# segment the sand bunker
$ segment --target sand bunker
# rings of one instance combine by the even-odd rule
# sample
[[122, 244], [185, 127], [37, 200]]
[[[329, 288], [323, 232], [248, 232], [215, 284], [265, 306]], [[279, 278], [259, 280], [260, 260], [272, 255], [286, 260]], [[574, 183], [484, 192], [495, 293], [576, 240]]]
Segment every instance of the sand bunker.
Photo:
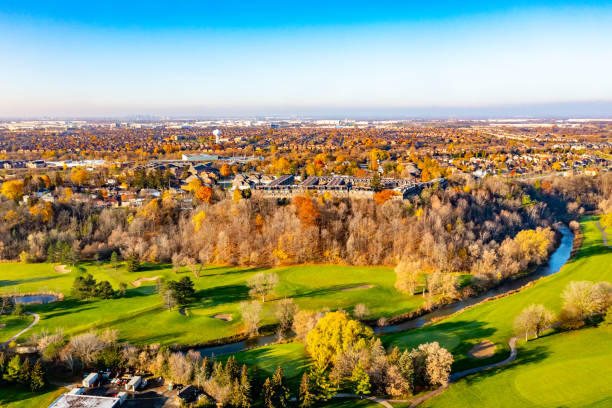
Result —
[[67, 265], [58, 265], [54, 267], [54, 268], [57, 273], [66, 274], [71, 272], [71, 270], [69, 269], [67, 269]]
[[496, 348], [495, 344], [488, 340], [483, 340], [475, 345], [468, 351], [468, 355], [471, 357], [480, 359], [489, 357], [493, 356]]
[[161, 277], [157, 276], [153, 276], [155, 277], [143, 277], [136, 280], [130, 283], [134, 286], [137, 287], [141, 286], [142, 282], [151, 281], [155, 281], [159, 279]]
[[213, 318], [222, 320], [227, 321], [232, 321], [232, 315], [230, 314], [220, 314], [213, 316]]
[[341, 291], [347, 291], [356, 290], [369, 289], [373, 287], [375, 285], [360, 285], [362, 286], [351, 287], [342, 289]]

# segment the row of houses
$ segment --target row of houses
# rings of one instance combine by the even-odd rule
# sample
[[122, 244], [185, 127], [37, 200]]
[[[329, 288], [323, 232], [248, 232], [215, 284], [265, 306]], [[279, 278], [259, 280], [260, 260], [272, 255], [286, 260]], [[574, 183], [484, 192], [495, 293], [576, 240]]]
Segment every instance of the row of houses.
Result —
[[[295, 175], [285, 175], [275, 178], [269, 176], [257, 174], [244, 175], [240, 174], [235, 177], [232, 183], [232, 189], [244, 190], [249, 189], [257, 192], [266, 197], [287, 197], [305, 194], [311, 192], [328, 193], [336, 196], [351, 197], [372, 197], [375, 193], [371, 177], [335, 176], [310, 176], [301, 182]], [[420, 182], [410, 179], [380, 178], [381, 189], [397, 191], [397, 198], [406, 198], [437, 182], [446, 183], [444, 179], [427, 182]]]

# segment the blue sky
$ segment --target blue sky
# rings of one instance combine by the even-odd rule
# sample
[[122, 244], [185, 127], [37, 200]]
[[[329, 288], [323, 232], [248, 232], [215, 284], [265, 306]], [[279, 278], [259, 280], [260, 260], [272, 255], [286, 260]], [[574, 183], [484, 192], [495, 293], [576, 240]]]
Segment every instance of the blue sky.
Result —
[[452, 111], [493, 114], [520, 110], [528, 115], [530, 106], [540, 114], [566, 112], [597, 106], [595, 114], [605, 114], [612, 105], [612, 2], [514, 2], [440, 1], [433, 5], [414, 2], [368, 1], [249, 2], [219, 1], [140, 2], [136, 1], [65, 2], [3, 0], [0, 5], [0, 116], [92, 116], [144, 114], [172, 115], [325, 114], [392, 114], [437, 112], [452, 115]]

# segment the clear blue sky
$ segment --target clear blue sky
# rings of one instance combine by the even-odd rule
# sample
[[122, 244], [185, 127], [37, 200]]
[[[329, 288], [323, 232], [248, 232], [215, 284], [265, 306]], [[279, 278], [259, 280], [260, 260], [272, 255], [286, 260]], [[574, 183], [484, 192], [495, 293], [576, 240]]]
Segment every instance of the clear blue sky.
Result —
[[495, 107], [520, 106], [563, 106], [565, 110], [595, 102], [612, 107], [612, 95], [612, 2], [542, 1], [439, 1], [432, 5], [405, 1], [194, 1], [0, 1], [0, 116], [88, 116], [144, 114], [181, 115], [249, 114], [314, 114], [389, 113], [470, 111], [495, 112]]

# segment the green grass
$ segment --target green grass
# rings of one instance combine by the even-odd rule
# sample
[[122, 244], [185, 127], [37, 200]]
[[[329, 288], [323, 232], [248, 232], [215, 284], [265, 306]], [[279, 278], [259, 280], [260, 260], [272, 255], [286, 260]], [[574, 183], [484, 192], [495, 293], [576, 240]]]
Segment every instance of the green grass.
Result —
[[39, 393], [33, 393], [20, 387], [19, 387], [5, 385], [0, 388], [0, 407], [5, 408], [21, 408], [42, 407], [46, 407], [48, 406], [67, 390], [62, 387], [51, 387]]
[[[562, 305], [561, 293], [569, 282], [583, 280], [600, 281], [604, 280], [612, 281], [612, 250], [603, 246], [601, 233], [595, 224], [596, 217], [585, 217], [581, 223], [584, 235], [583, 245], [578, 253], [557, 273], [540, 280], [531, 287], [513, 295], [485, 303], [423, 328], [406, 332], [383, 336], [384, 344], [410, 348], [426, 341], [438, 341], [453, 352], [456, 361], [453, 367], [455, 371], [474, 366], [479, 366], [491, 361], [497, 361], [507, 357], [509, 350], [507, 340], [514, 335], [513, 328], [513, 320], [524, 308], [533, 303], [541, 303], [558, 313]], [[487, 338], [496, 344], [496, 354], [488, 359], [476, 359], [466, 356], [467, 352], [475, 343]]]
[[307, 368], [310, 363], [305, 351], [304, 345], [296, 342], [288, 343], [262, 347], [233, 354], [239, 364], [247, 364], [247, 366], [257, 365], [258, 369], [262, 370], [265, 376], [271, 376], [276, 370], [278, 366], [282, 367], [284, 374], [287, 378], [295, 378], [300, 377]]
[[607, 328], [589, 328], [576, 331], [551, 335], [520, 345], [517, 360], [509, 366], [472, 375], [454, 384], [440, 395], [425, 402], [422, 406], [431, 408], [488, 406], [503, 407], [608, 407], [612, 405], [612, 350], [610, 343], [612, 332]]
[[6, 341], [14, 335], [26, 327], [32, 322], [34, 318], [30, 316], [0, 316], [0, 326], [2, 326], [0, 329], [0, 342]]
[[317, 405], [317, 407], [328, 408], [351, 408], [355, 407], [364, 408], [378, 408], [382, 407], [378, 403], [372, 402], [366, 399], [361, 399], [339, 398], [335, 398], [321, 405]]
[[[275, 297], [265, 302], [261, 324], [276, 323], [274, 312], [277, 299], [291, 296], [302, 309], [319, 310], [326, 308], [351, 310], [358, 303], [363, 303], [370, 309], [371, 317], [390, 316], [415, 310], [423, 303], [420, 296], [404, 296], [394, 289], [395, 274], [392, 269], [383, 267], [361, 267], [330, 265], [310, 265], [263, 269], [208, 266], [197, 280], [185, 267], [176, 275], [170, 265], [145, 264], [142, 271], [128, 274], [122, 264], [116, 269], [107, 264], [83, 263], [66, 275], [55, 272], [53, 264], [0, 263], [0, 293], [56, 292], [66, 294], [66, 300], [45, 305], [30, 305], [27, 309], [41, 314], [41, 321], [27, 336], [45, 329], [52, 331], [61, 327], [68, 335], [108, 327], [118, 329], [122, 340], [136, 344], [153, 343], [191, 345], [234, 335], [242, 331], [242, 324], [238, 309], [239, 302], [249, 299], [246, 281], [258, 271], [272, 271], [279, 274], [280, 280]], [[197, 299], [189, 306], [187, 316], [181, 315], [178, 310], [170, 311], [163, 310], [153, 281], [145, 282], [138, 288], [130, 283], [141, 277], [147, 278], [156, 276], [174, 280], [189, 275], [196, 283]], [[127, 295], [121, 299], [80, 301], [70, 298], [70, 290], [75, 276], [84, 272], [90, 273], [98, 280], [108, 280], [116, 289], [122, 282], [128, 284]], [[217, 314], [231, 314], [233, 319], [230, 323], [212, 317]], [[351, 289], [368, 285], [366, 289]]]

